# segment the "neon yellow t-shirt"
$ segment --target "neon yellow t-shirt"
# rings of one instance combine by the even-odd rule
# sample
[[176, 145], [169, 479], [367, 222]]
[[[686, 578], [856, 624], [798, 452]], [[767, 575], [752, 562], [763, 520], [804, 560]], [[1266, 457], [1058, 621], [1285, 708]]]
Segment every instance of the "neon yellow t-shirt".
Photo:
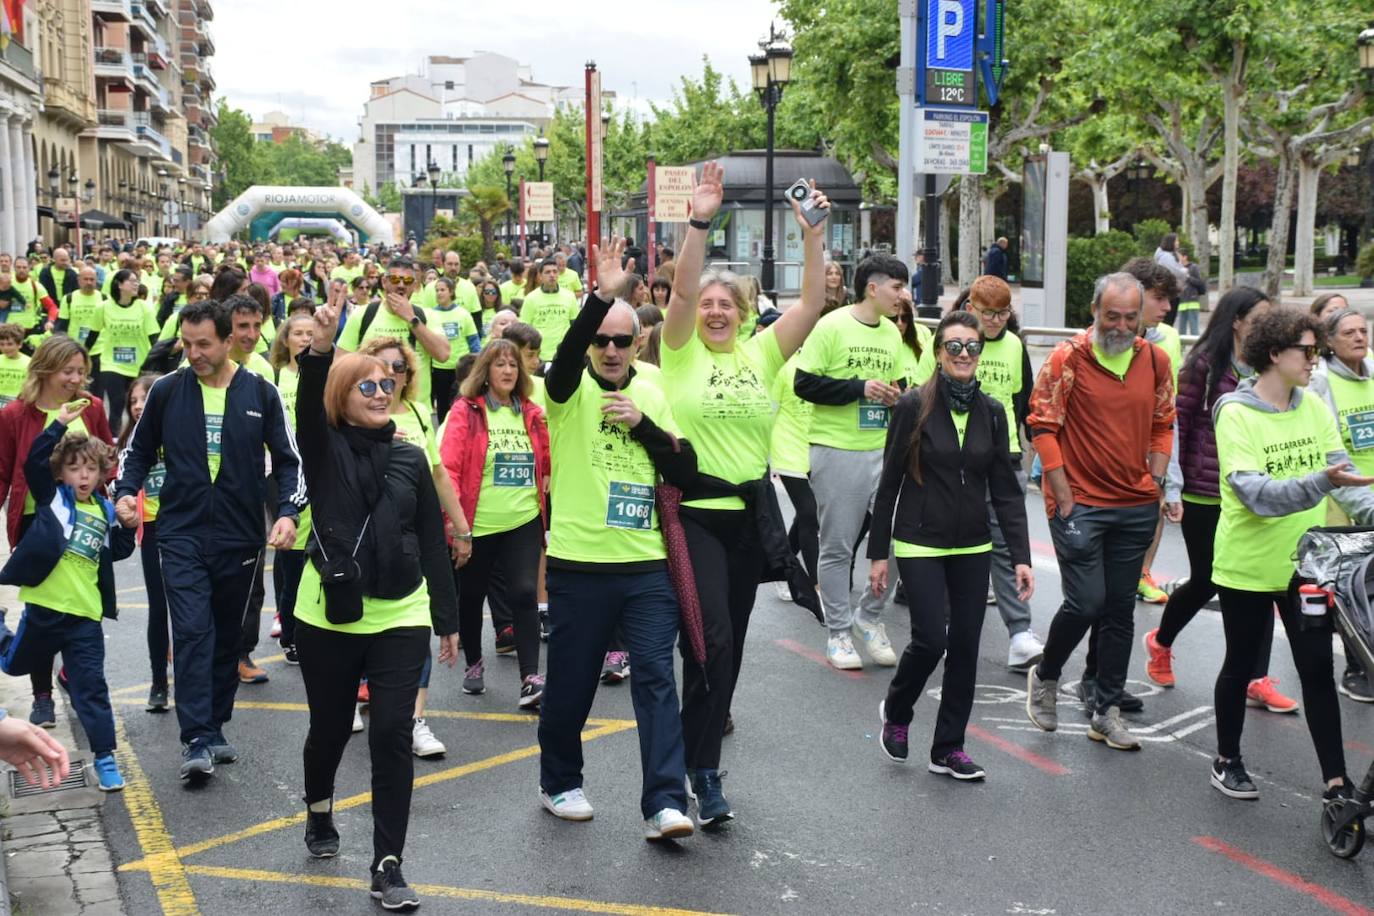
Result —
[[521, 320], [538, 330], [542, 337], [540, 355], [543, 360], [550, 361], [578, 312], [577, 299], [571, 291], [562, 289], [555, 293], [548, 293], [537, 287], [525, 297], [520, 313]]
[[1303, 511], [1280, 517], [1260, 517], [1243, 506], [1228, 481], [1236, 471], [1258, 471], [1278, 480], [1298, 478], [1326, 469], [1328, 453], [1343, 448], [1335, 421], [1326, 405], [1316, 397], [1303, 394], [1296, 408], [1273, 414], [1236, 403], [1224, 402], [1214, 416], [1218, 458], [1220, 466], [1221, 514], [1215, 541], [1213, 582], [1234, 589], [1261, 592], [1286, 590], [1293, 572], [1293, 554], [1300, 536], [1310, 527], [1322, 525], [1326, 514], [1323, 502]]
[[1332, 398], [1336, 406], [1338, 426], [1344, 446], [1356, 468], [1366, 477], [1374, 473], [1374, 379], [1352, 380], [1328, 371], [1327, 378]]
[[1094, 355], [1099, 364], [1120, 379], [1124, 379], [1134, 357], [1134, 348], [1127, 348], [1124, 352], [1113, 355], [1107, 355], [1095, 341], [1092, 346]]
[[558, 278], [558, 282], [561, 289], [567, 290], [577, 294], [583, 290], [583, 285], [579, 274], [569, 268], [564, 268]]
[[[78, 415], [68, 426], [64, 437], [77, 433], [90, 435], [82, 417]], [[30, 515], [35, 512], [36, 504], [31, 490], [25, 492], [23, 511], [23, 515]], [[61, 413], [61, 408], [45, 411], [45, 418], [42, 428], [46, 430]]]
[[486, 412], [488, 442], [479, 497], [472, 526], [473, 535], [477, 537], [511, 531], [529, 522], [539, 514], [538, 494], [536, 488], [535, 457], [522, 413], [511, 407], [488, 408]]
[[269, 361], [258, 352], [254, 352], [242, 361], [238, 361], [240, 366], [270, 381], [274, 379], [274, 372]]
[[0, 356], [0, 409], [17, 399], [19, 393], [26, 378], [30, 357], [21, 353], [17, 352], [12, 357]]
[[2, 313], [3, 319], [2, 323], [16, 324], [27, 332], [38, 321], [38, 304], [25, 295], [17, 286], [11, 286], [13, 297], [8, 304], [8, 308]]
[[1021, 454], [1022, 448], [1016, 425], [1014, 404], [1013, 400], [1023, 387], [1024, 350], [1021, 338], [1009, 331], [1005, 331], [998, 340], [985, 340], [977, 368], [977, 377], [981, 391], [1001, 404], [1004, 409], [1009, 433], [1009, 443], [1012, 456]]
[[188, 304], [188, 300], [183, 293], [173, 304], [172, 311], [160, 329], [159, 340], [165, 340], [173, 338], [176, 334], [179, 327], [178, 320], [179, 312]]
[[508, 280], [499, 285], [501, 297], [502, 305], [509, 305], [515, 300], [524, 298], [523, 281]]
[[365, 595], [362, 600], [363, 612], [360, 620], [346, 624], [333, 624], [327, 618], [323, 593], [318, 572], [313, 561], [307, 561], [299, 586], [295, 612], [296, 618], [313, 626], [338, 632], [358, 634], [373, 634], [399, 627], [430, 627], [432, 622], [427, 584], [422, 578], [421, 584], [409, 595], [399, 599], [380, 599]]
[[[280, 394], [287, 423], [294, 429], [296, 425], [296, 408], [299, 379], [299, 372], [288, 364], [282, 367], [276, 379], [276, 385]], [[312, 516], [311, 507], [307, 506], [299, 515], [297, 526], [297, 536], [292, 549], [303, 550], [307, 546]], [[270, 380], [274, 377], [270, 374], [265, 377]]]
[[439, 453], [435, 433], [429, 420], [427, 407], [422, 407], [411, 401], [402, 401], [400, 409], [390, 415], [396, 426], [394, 440], [408, 443], [417, 447], [425, 454], [431, 469], [438, 467], [442, 464]]
[[[468, 312], [476, 321], [482, 310], [479, 294], [474, 283], [462, 277], [454, 279], [454, 304]], [[436, 289], [437, 280], [426, 285], [416, 296], [414, 302], [428, 311], [438, 309]]]
[[[393, 337], [409, 344], [412, 330], [408, 322], [391, 312], [386, 305], [378, 307], [366, 334], [360, 339], [359, 330], [367, 306], [360, 306], [351, 314], [337, 343], [342, 350], [357, 351], [367, 341], [380, 337]], [[414, 348], [418, 363], [418, 379], [416, 401], [423, 404], [430, 403], [432, 357], [418, 340]], [[432, 310], [424, 309], [424, 323], [430, 330], [442, 335], [442, 330]]]
[[539, 406], [547, 412], [547, 402], [545, 385], [545, 381], [541, 376], [529, 376], [531, 384], [530, 400]]
[[[872, 326], [859, 321], [851, 307], [839, 309], [821, 318], [809, 336], [801, 353], [798, 369], [819, 376], [835, 379], [874, 379], [890, 383], [906, 376], [901, 354], [906, 348], [895, 323], [881, 318]], [[812, 444], [853, 451], [874, 451], [884, 448], [890, 409], [879, 402], [862, 399], [840, 406], [813, 404], [810, 438]]]
[[101, 315], [103, 351], [101, 371], [115, 373], [130, 378], [136, 377], [151, 347], [149, 338], [158, 332], [156, 318], [142, 301], [138, 300], [127, 306], [120, 306], [110, 300], [103, 304]]
[[478, 334], [477, 328], [471, 313], [455, 303], [446, 310], [436, 307], [432, 312], [426, 311], [427, 317], [432, 314], [437, 325], [452, 347], [448, 360], [433, 363], [433, 367], [439, 369], [454, 369], [461, 357], [469, 352], [468, 338]]
[[809, 472], [809, 434], [812, 404], [796, 396], [794, 388], [795, 373], [800, 356], [797, 352], [784, 365], [774, 379], [771, 390], [772, 397], [778, 408], [770, 439], [770, 465], [774, 471], [789, 476], [805, 477]]
[[51, 574], [37, 586], [25, 586], [20, 589], [20, 600], [66, 614], [98, 621], [103, 617], [103, 604], [98, 585], [100, 551], [104, 545], [109, 526], [102, 506], [93, 499], [76, 504], [76, 514], [65, 550]]
[[228, 387], [218, 388], [209, 386], [198, 380], [203, 400], [206, 425], [206, 447], [209, 472], [212, 482], [216, 480], [220, 469], [221, 459], [223, 421], [226, 405]]
[[144, 501], [144, 513], [143, 518], [145, 522], [156, 521], [160, 508], [160, 496], [161, 490], [165, 484], [166, 472], [165, 464], [159, 451], [159, 459], [149, 470], [143, 487]]
[[1179, 374], [1182, 362], [1182, 349], [1180, 337], [1176, 329], [1167, 323], [1161, 322], [1153, 330], [1162, 338], [1154, 344], [1161, 348], [1168, 357], [1170, 362], [1175, 391], [1177, 391]]
[[[657, 472], [647, 452], [631, 438], [629, 428], [603, 418], [604, 391], [586, 369], [576, 390], [564, 404], [549, 400], [548, 413], [554, 467], [551, 478], [554, 512], [548, 550], [549, 557], [584, 563], [619, 563], [664, 560], [666, 555], [655, 507]], [[677, 434], [671, 410], [660, 389], [636, 375], [622, 392], [661, 429]]]
[[[785, 363], [774, 333], [769, 330], [736, 344], [731, 352], [711, 351], [694, 331], [683, 346], [675, 350], [664, 344], [661, 350], [663, 389], [678, 426], [695, 447], [700, 472], [738, 485], [757, 479], [766, 473], [774, 415], [770, 386]], [[744, 509], [744, 501], [737, 496], [685, 501], [685, 506], [714, 509]]]
[[[61, 303], [58, 313], [59, 320], [64, 319], [68, 321], [67, 333], [73, 340], [84, 345], [90, 331], [102, 331], [105, 299], [98, 291], [87, 294], [81, 290], [77, 290]], [[102, 341], [97, 341], [93, 356], [103, 352]]]

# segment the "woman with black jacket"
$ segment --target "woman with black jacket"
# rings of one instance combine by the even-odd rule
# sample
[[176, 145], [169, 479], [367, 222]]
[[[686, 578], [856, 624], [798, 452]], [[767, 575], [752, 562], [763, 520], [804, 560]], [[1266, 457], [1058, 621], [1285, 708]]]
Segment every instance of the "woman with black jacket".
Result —
[[339, 308], [325, 304], [315, 311], [312, 344], [298, 359], [296, 426], [306, 481], [315, 496], [308, 563], [298, 589], [295, 638], [311, 713], [304, 752], [307, 849], [317, 858], [336, 856], [340, 839], [331, 819], [334, 777], [351, 730], [358, 681], [366, 674], [370, 691], [373, 824], [372, 892], [389, 910], [418, 906], [418, 896], [406, 884], [399, 870], [409, 817], [413, 772], [411, 750], [412, 714], [432, 628], [440, 637], [439, 660], [453, 666], [457, 651], [457, 598], [445, 538], [443, 518], [426, 456], [418, 447], [394, 440], [390, 406], [395, 385], [379, 358], [349, 353], [335, 361], [333, 347]]
[[882, 727], [880, 746], [888, 758], [904, 763], [908, 755], [908, 729], [916, 702], [941, 656], [945, 658], [942, 692], [928, 770], [962, 780], [982, 779], [986, 773], [963, 751], [964, 735], [974, 696], [978, 648], [986, 606], [992, 546], [985, 500], [989, 495], [1013, 561], [1019, 597], [1027, 601], [1033, 585], [1024, 499], [1010, 458], [1006, 412], [998, 402], [980, 392], [976, 374], [983, 341], [977, 318], [967, 311], [953, 311], [940, 322], [933, 340], [940, 369], [921, 387], [904, 395], [893, 409], [869, 537], [870, 585], [876, 595], [887, 589], [889, 547], [895, 546], [898, 570], [908, 595], [922, 597], [910, 604], [912, 635], [879, 711]]

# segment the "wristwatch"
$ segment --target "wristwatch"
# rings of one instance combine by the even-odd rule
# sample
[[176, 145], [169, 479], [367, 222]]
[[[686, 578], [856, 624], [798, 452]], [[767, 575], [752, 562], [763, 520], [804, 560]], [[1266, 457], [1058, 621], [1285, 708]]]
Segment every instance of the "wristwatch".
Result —
[[1166, 489], [1167, 477], [1162, 475], [1158, 476], [1152, 475], [1152, 479], [1156, 484], [1159, 490], [1162, 492]]
[[709, 220], [701, 220], [694, 218], [689, 218], [689, 227], [702, 230], [709, 230], [711, 224]]
[[409, 319], [409, 324], [412, 328], [416, 327], [421, 323], [418, 315], [413, 315], [411, 319]]

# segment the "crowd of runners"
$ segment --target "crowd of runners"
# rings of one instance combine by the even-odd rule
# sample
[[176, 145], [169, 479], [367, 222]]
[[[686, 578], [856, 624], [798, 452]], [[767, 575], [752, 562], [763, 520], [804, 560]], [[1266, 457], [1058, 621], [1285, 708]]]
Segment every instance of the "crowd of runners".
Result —
[[[1257, 798], [1239, 747], [1246, 706], [1285, 715], [1300, 708], [1268, 673], [1276, 615], [1287, 631], [1327, 801], [1349, 797], [1338, 695], [1374, 703], [1366, 671], [1334, 671], [1332, 624], [1299, 608], [1291, 556], [1303, 531], [1330, 522], [1374, 523], [1374, 372], [1365, 317], [1333, 294], [1299, 310], [1240, 285], [1213, 302], [1203, 334], [1185, 348], [1173, 320], [1196, 324], [1198, 292], [1172, 238], [1096, 283], [1090, 327], [1059, 344], [1035, 373], [1004, 279], [979, 276], [932, 328], [915, 319], [908, 265], [891, 255], [869, 254], [849, 274], [825, 252], [826, 230], [792, 204], [805, 256], [799, 301], [781, 309], [751, 279], [707, 267], [705, 250], [727, 178], [713, 162], [702, 168], [679, 250], [662, 249], [654, 274], [628, 239], [466, 266], [456, 250], [340, 249], [333, 241], [118, 246], [0, 254], [0, 476], [11, 555], [0, 574], [24, 602], [0, 622], [0, 669], [31, 679], [30, 731], [4, 725], [0, 753], [40, 781], [63, 774], [66, 753], [41, 730], [55, 724], [54, 683], [68, 690], [104, 791], [121, 789], [101, 621], [119, 614], [113, 565], [137, 551], [146, 588], [150, 713], [176, 712], [182, 780], [204, 782], [239, 756], [228, 732], [238, 688], [268, 680], [256, 661], [269, 566], [276, 603], [269, 636], [300, 674], [311, 716], [303, 753], [306, 849], [315, 858], [338, 854], [333, 783], [350, 733], [368, 732], [373, 812], [372, 894], [389, 910], [419, 905], [401, 873], [415, 761], [446, 753], [424, 716], [433, 665], [460, 666], [464, 694], [484, 694], [488, 677], [516, 676], [519, 708], [539, 716], [539, 802], [558, 819], [593, 818], [580, 741], [599, 683], [629, 682], [638, 728], [646, 838], [677, 839], [736, 817], [722, 784], [723, 747], [758, 587], [767, 582], [824, 626], [824, 657], [835, 669], [893, 668], [878, 708], [881, 753], [908, 762], [914, 708], [944, 660], [928, 770], [963, 781], [987, 776], [965, 747], [986, 606], [995, 605], [1007, 633], [1006, 667], [1027, 677], [1027, 716], [1039, 729], [1056, 730], [1066, 663], [1083, 641], [1089, 650], [1076, 693], [1093, 740], [1127, 752], [1142, 747], [1125, 717], [1143, 706], [1126, 688], [1137, 599], [1165, 604], [1160, 624], [1142, 638], [1147, 677], [1163, 688], [1175, 684], [1174, 648], [1197, 611], [1218, 595], [1227, 648], [1220, 672], [1180, 670], [1182, 678], [1215, 678], [1217, 749], [1208, 778], [1227, 797]], [[1043, 640], [1030, 628], [1034, 578], [1025, 496], [1041, 489], [1064, 595]], [[1181, 525], [1190, 575], [1160, 588], [1149, 564], [1166, 524]], [[908, 606], [912, 633], [899, 652], [882, 621], [892, 601]], [[488, 618], [505, 665], [487, 667], [482, 634]]]

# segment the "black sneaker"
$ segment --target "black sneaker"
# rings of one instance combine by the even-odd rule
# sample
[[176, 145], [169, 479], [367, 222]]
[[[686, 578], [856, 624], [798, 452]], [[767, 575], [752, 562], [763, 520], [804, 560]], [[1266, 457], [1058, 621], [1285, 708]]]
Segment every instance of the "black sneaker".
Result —
[[152, 713], [164, 713], [168, 711], [168, 686], [155, 686], [150, 689], [146, 706], [146, 711]]
[[1240, 759], [1224, 761], [1219, 758], [1212, 762], [1210, 781], [1212, 786], [1228, 797], [1245, 800], [1256, 800], [1259, 796], [1258, 790], [1245, 769]]
[[498, 655], [507, 655], [514, 652], [516, 648], [515, 634], [511, 626], [502, 627], [496, 634], [495, 641], [495, 650]]
[[725, 773], [715, 769], [703, 769], [690, 772], [692, 792], [696, 799], [698, 807], [698, 822], [703, 827], [724, 822], [733, 819], [733, 813], [723, 794], [721, 780]]
[[1144, 708], [1143, 700], [1130, 692], [1123, 689], [1117, 705], [1123, 713], [1138, 713], [1143, 712]]
[[894, 591], [893, 600], [896, 605], [908, 606], [908, 600], [905, 588], [903, 582], [899, 579], [898, 583]]
[[294, 644], [282, 646], [284, 659], [288, 665], [297, 666], [300, 664], [297, 648]]
[[928, 765], [929, 772], [937, 774], [950, 776], [957, 780], [967, 781], [984, 779], [986, 775], [985, 770], [979, 766], [961, 749], [956, 749], [938, 758], [933, 759]]
[[1327, 788], [1322, 795], [1323, 806], [1340, 805], [1349, 800], [1353, 799], [1353, 790], [1348, 779], [1343, 784]]
[[549, 619], [549, 613], [546, 606], [542, 606], [538, 611], [541, 641], [547, 642], [549, 637], [550, 624]]
[[417, 893], [411, 889], [402, 876], [399, 862], [395, 856], [386, 856], [372, 876], [371, 896], [379, 901], [384, 909], [396, 911], [419, 908], [420, 899]]
[[[1085, 717], [1090, 719], [1096, 714], [1095, 703], [1095, 679], [1083, 678], [1075, 689], [1081, 703]], [[1144, 703], [1140, 698], [1123, 689], [1117, 705], [1122, 713], [1138, 713], [1144, 711]]]
[[238, 753], [236, 749], [220, 731], [208, 744], [209, 749], [214, 763], [219, 764], [234, 763], [238, 758]]
[[183, 754], [183, 761], [180, 767], [180, 779], [198, 783], [214, 775], [214, 761], [208, 743], [203, 740], [197, 740], [184, 747]]
[[880, 748], [889, 759], [904, 764], [908, 758], [908, 726], [896, 725], [888, 722], [885, 715], [885, 700], [880, 702], [879, 712], [881, 725]]
[[339, 852], [339, 836], [332, 819], [332, 811], [316, 812], [308, 810], [305, 831], [305, 841], [309, 854], [315, 858], [332, 858]]
[[1367, 675], [1363, 671], [1347, 668], [1338, 687], [1340, 693], [1357, 702], [1366, 703], [1374, 703], [1374, 690]]

